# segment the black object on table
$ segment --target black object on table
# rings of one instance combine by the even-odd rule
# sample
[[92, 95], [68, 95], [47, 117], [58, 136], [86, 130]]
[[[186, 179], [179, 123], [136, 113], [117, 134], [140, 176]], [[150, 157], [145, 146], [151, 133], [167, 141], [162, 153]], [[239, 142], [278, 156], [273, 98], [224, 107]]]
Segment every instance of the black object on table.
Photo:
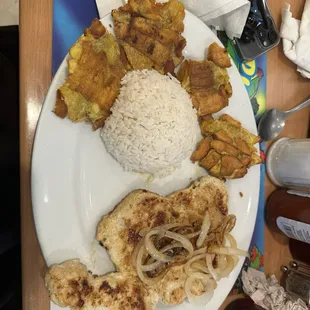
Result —
[[267, 4], [266, 0], [251, 0], [251, 7], [250, 11], [244, 30], [240, 39], [235, 39], [233, 43], [235, 46], [239, 56], [243, 60], [252, 60], [265, 53], [279, 44], [280, 38], [279, 34]]
[[233, 301], [227, 306], [226, 306], [225, 310], [262, 310], [263, 308], [257, 305], [249, 298], [240, 298]]
[[0, 87], [1, 101], [0, 134], [1, 147], [0, 148], [0, 169], [1, 181], [0, 192], [1, 202], [0, 225], [0, 260], [1, 272], [0, 291], [0, 310], [17, 310], [22, 309], [21, 276], [21, 260], [20, 237], [20, 206], [19, 183], [19, 63], [18, 26], [7, 26], [5, 27], [0, 27]]

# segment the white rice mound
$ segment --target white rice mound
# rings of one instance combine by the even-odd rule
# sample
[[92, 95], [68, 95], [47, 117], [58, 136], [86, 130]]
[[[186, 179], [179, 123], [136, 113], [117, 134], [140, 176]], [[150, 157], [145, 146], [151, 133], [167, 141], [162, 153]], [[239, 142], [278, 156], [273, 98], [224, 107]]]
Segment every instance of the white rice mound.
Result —
[[111, 110], [112, 114], [107, 119], [101, 132], [101, 136], [107, 150], [123, 167], [127, 171], [133, 171], [162, 177], [172, 172], [174, 167], [180, 167], [182, 161], [192, 154], [200, 137], [200, 130], [195, 109], [187, 92], [181, 86], [178, 80], [171, 76], [164, 76], [153, 70], [129, 71], [122, 79], [120, 93]]

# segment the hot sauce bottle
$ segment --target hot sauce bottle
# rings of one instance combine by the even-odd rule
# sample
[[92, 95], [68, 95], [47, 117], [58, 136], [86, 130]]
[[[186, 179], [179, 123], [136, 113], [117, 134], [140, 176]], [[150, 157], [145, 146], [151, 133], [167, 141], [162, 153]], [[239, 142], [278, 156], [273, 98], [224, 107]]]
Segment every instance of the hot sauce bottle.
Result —
[[278, 189], [271, 194], [265, 207], [265, 216], [266, 222], [270, 229], [274, 232], [286, 235], [287, 237], [306, 243], [310, 244], [310, 198], [292, 194], [289, 194], [287, 189]]

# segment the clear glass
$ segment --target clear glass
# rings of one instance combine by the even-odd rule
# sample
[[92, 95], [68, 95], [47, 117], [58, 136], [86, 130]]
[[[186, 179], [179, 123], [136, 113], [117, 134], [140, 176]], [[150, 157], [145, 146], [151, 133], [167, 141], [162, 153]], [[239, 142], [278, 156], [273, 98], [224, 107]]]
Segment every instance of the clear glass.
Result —
[[282, 138], [273, 143], [269, 149], [266, 160], [267, 173], [273, 183], [279, 186], [293, 188], [310, 189], [310, 139], [298, 139]]

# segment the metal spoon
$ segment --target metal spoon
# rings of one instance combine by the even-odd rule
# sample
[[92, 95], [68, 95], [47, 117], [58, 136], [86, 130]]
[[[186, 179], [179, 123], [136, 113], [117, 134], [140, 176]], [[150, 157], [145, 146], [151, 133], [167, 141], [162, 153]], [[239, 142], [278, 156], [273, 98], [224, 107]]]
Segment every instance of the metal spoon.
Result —
[[258, 131], [261, 138], [266, 141], [274, 139], [279, 135], [285, 125], [285, 120], [289, 115], [294, 113], [310, 105], [310, 97], [309, 99], [295, 107], [289, 110], [285, 111], [281, 111], [276, 109], [272, 109], [265, 112], [262, 116], [259, 122], [258, 127]]

